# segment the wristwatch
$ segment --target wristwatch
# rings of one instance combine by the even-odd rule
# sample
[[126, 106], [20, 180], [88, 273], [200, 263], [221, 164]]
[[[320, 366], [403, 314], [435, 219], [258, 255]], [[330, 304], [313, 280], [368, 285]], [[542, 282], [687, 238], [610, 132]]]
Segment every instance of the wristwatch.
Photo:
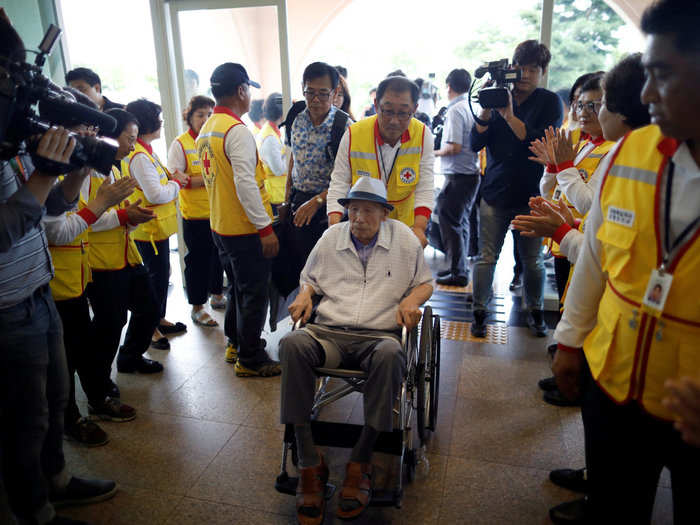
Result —
[[317, 196], [316, 199], [315, 199], [318, 204], [323, 205], [324, 203], [324, 199], [319, 196]]

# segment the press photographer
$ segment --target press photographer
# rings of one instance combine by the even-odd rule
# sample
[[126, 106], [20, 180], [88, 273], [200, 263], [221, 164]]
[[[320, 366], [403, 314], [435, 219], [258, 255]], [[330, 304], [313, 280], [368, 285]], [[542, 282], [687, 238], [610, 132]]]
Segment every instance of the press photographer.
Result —
[[[538, 87], [552, 57], [546, 46], [534, 40], [527, 40], [517, 45], [513, 57], [513, 65], [520, 73], [520, 78], [515, 80], [512, 90], [506, 89], [493, 97], [506, 103], [497, 109], [483, 108], [479, 114], [471, 134], [471, 148], [475, 153], [486, 146], [487, 156], [486, 170], [481, 185], [480, 221], [479, 232], [481, 256], [475, 264], [473, 280], [474, 316], [471, 332], [476, 337], [484, 337], [486, 333], [486, 308], [491, 295], [491, 287], [496, 263], [511, 220], [515, 215], [528, 213], [528, 198], [539, 195], [539, 183], [542, 173], [541, 167], [528, 159], [530, 142], [544, 135], [544, 129], [550, 126], [559, 127], [562, 121], [562, 109], [557, 94]], [[546, 335], [543, 310], [543, 296], [545, 275], [540, 238], [519, 238], [517, 245], [524, 268], [524, 280], [523, 307], [528, 310], [528, 324], [537, 337]]]
[[[86, 481], [67, 474], [63, 450], [64, 411], [68, 392], [68, 380], [61, 322], [48, 286], [53, 270], [46, 237], [40, 223], [43, 213], [59, 214], [74, 207], [85, 173], [75, 170], [86, 165], [98, 167], [108, 160], [110, 148], [113, 160], [116, 147], [95, 140], [87, 141], [71, 135], [61, 126], [53, 127], [59, 113], [68, 120], [88, 113], [71, 110], [72, 104], [41, 73], [41, 66], [61, 30], [49, 29], [34, 66], [25, 62], [25, 46], [0, 8], [0, 160], [0, 330], [3, 336], [0, 340], [0, 430], [3, 447], [3, 482], [11, 509], [21, 523], [77, 523], [56, 516], [52, 503], [73, 503], [105, 499], [115, 494], [116, 486], [112, 481]], [[56, 183], [57, 176], [72, 171], [61, 183]], [[84, 122], [95, 125], [97, 119], [88, 118]], [[36, 103], [45, 110], [35, 114]], [[52, 119], [41, 119], [53, 110]], [[99, 121], [108, 126], [109, 120]]]

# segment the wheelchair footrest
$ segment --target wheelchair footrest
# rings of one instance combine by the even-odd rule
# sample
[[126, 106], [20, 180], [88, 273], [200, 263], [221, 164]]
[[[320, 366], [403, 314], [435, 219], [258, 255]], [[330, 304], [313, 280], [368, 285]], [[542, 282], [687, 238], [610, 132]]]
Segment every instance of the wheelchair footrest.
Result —
[[[281, 474], [276, 478], [275, 487], [276, 490], [281, 493], [291, 495], [296, 495], [296, 491], [299, 479], [298, 477], [290, 477], [286, 472]], [[324, 499], [328, 500], [332, 497], [336, 489], [335, 485], [328, 483], [327, 482]]]

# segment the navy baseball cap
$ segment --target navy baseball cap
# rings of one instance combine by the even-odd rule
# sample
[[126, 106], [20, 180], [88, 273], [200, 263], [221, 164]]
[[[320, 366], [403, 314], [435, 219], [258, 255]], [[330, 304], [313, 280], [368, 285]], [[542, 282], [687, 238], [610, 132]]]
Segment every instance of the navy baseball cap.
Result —
[[261, 88], [260, 84], [251, 80], [250, 79], [244, 67], [240, 64], [228, 62], [217, 66], [210, 78], [211, 87], [226, 86], [236, 87], [244, 83], [257, 88]]

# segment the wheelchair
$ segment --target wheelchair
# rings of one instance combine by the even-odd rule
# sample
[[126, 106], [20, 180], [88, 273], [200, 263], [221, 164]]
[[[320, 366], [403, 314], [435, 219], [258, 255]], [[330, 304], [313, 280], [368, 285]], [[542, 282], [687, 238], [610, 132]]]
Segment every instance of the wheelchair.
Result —
[[[400, 509], [403, 496], [404, 477], [407, 482], [414, 481], [419, 460], [424, 454], [424, 448], [431, 432], [435, 432], [438, 410], [440, 363], [440, 317], [433, 313], [430, 306], [425, 306], [419, 325], [409, 332], [404, 326], [402, 333], [402, 344], [407, 360], [406, 375], [402, 383], [399, 396], [394, 405], [394, 431], [381, 433], [373, 450], [400, 457], [398, 484], [393, 490], [373, 490], [370, 506], [394, 506]], [[315, 371], [318, 377], [316, 391], [311, 416], [311, 426], [315, 444], [321, 446], [352, 448], [360, 436], [362, 426], [357, 424], [319, 421], [318, 417], [322, 408], [353, 392], [362, 392], [367, 375], [364, 371], [317, 367]], [[293, 466], [298, 466], [298, 459], [293, 425], [287, 423], [284, 434], [280, 475], [276, 477], [275, 488], [281, 493], [295, 495], [298, 479], [287, 472], [287, 460], [290, 455]], [[326, 498], [330, 498], [336, 488], [329, 483], [326, 487]], [[340, 386], [330, 389], [329, 381], [334, 378], [342, 381]], [[294, 328], [300, 327], [298, 321]]]

